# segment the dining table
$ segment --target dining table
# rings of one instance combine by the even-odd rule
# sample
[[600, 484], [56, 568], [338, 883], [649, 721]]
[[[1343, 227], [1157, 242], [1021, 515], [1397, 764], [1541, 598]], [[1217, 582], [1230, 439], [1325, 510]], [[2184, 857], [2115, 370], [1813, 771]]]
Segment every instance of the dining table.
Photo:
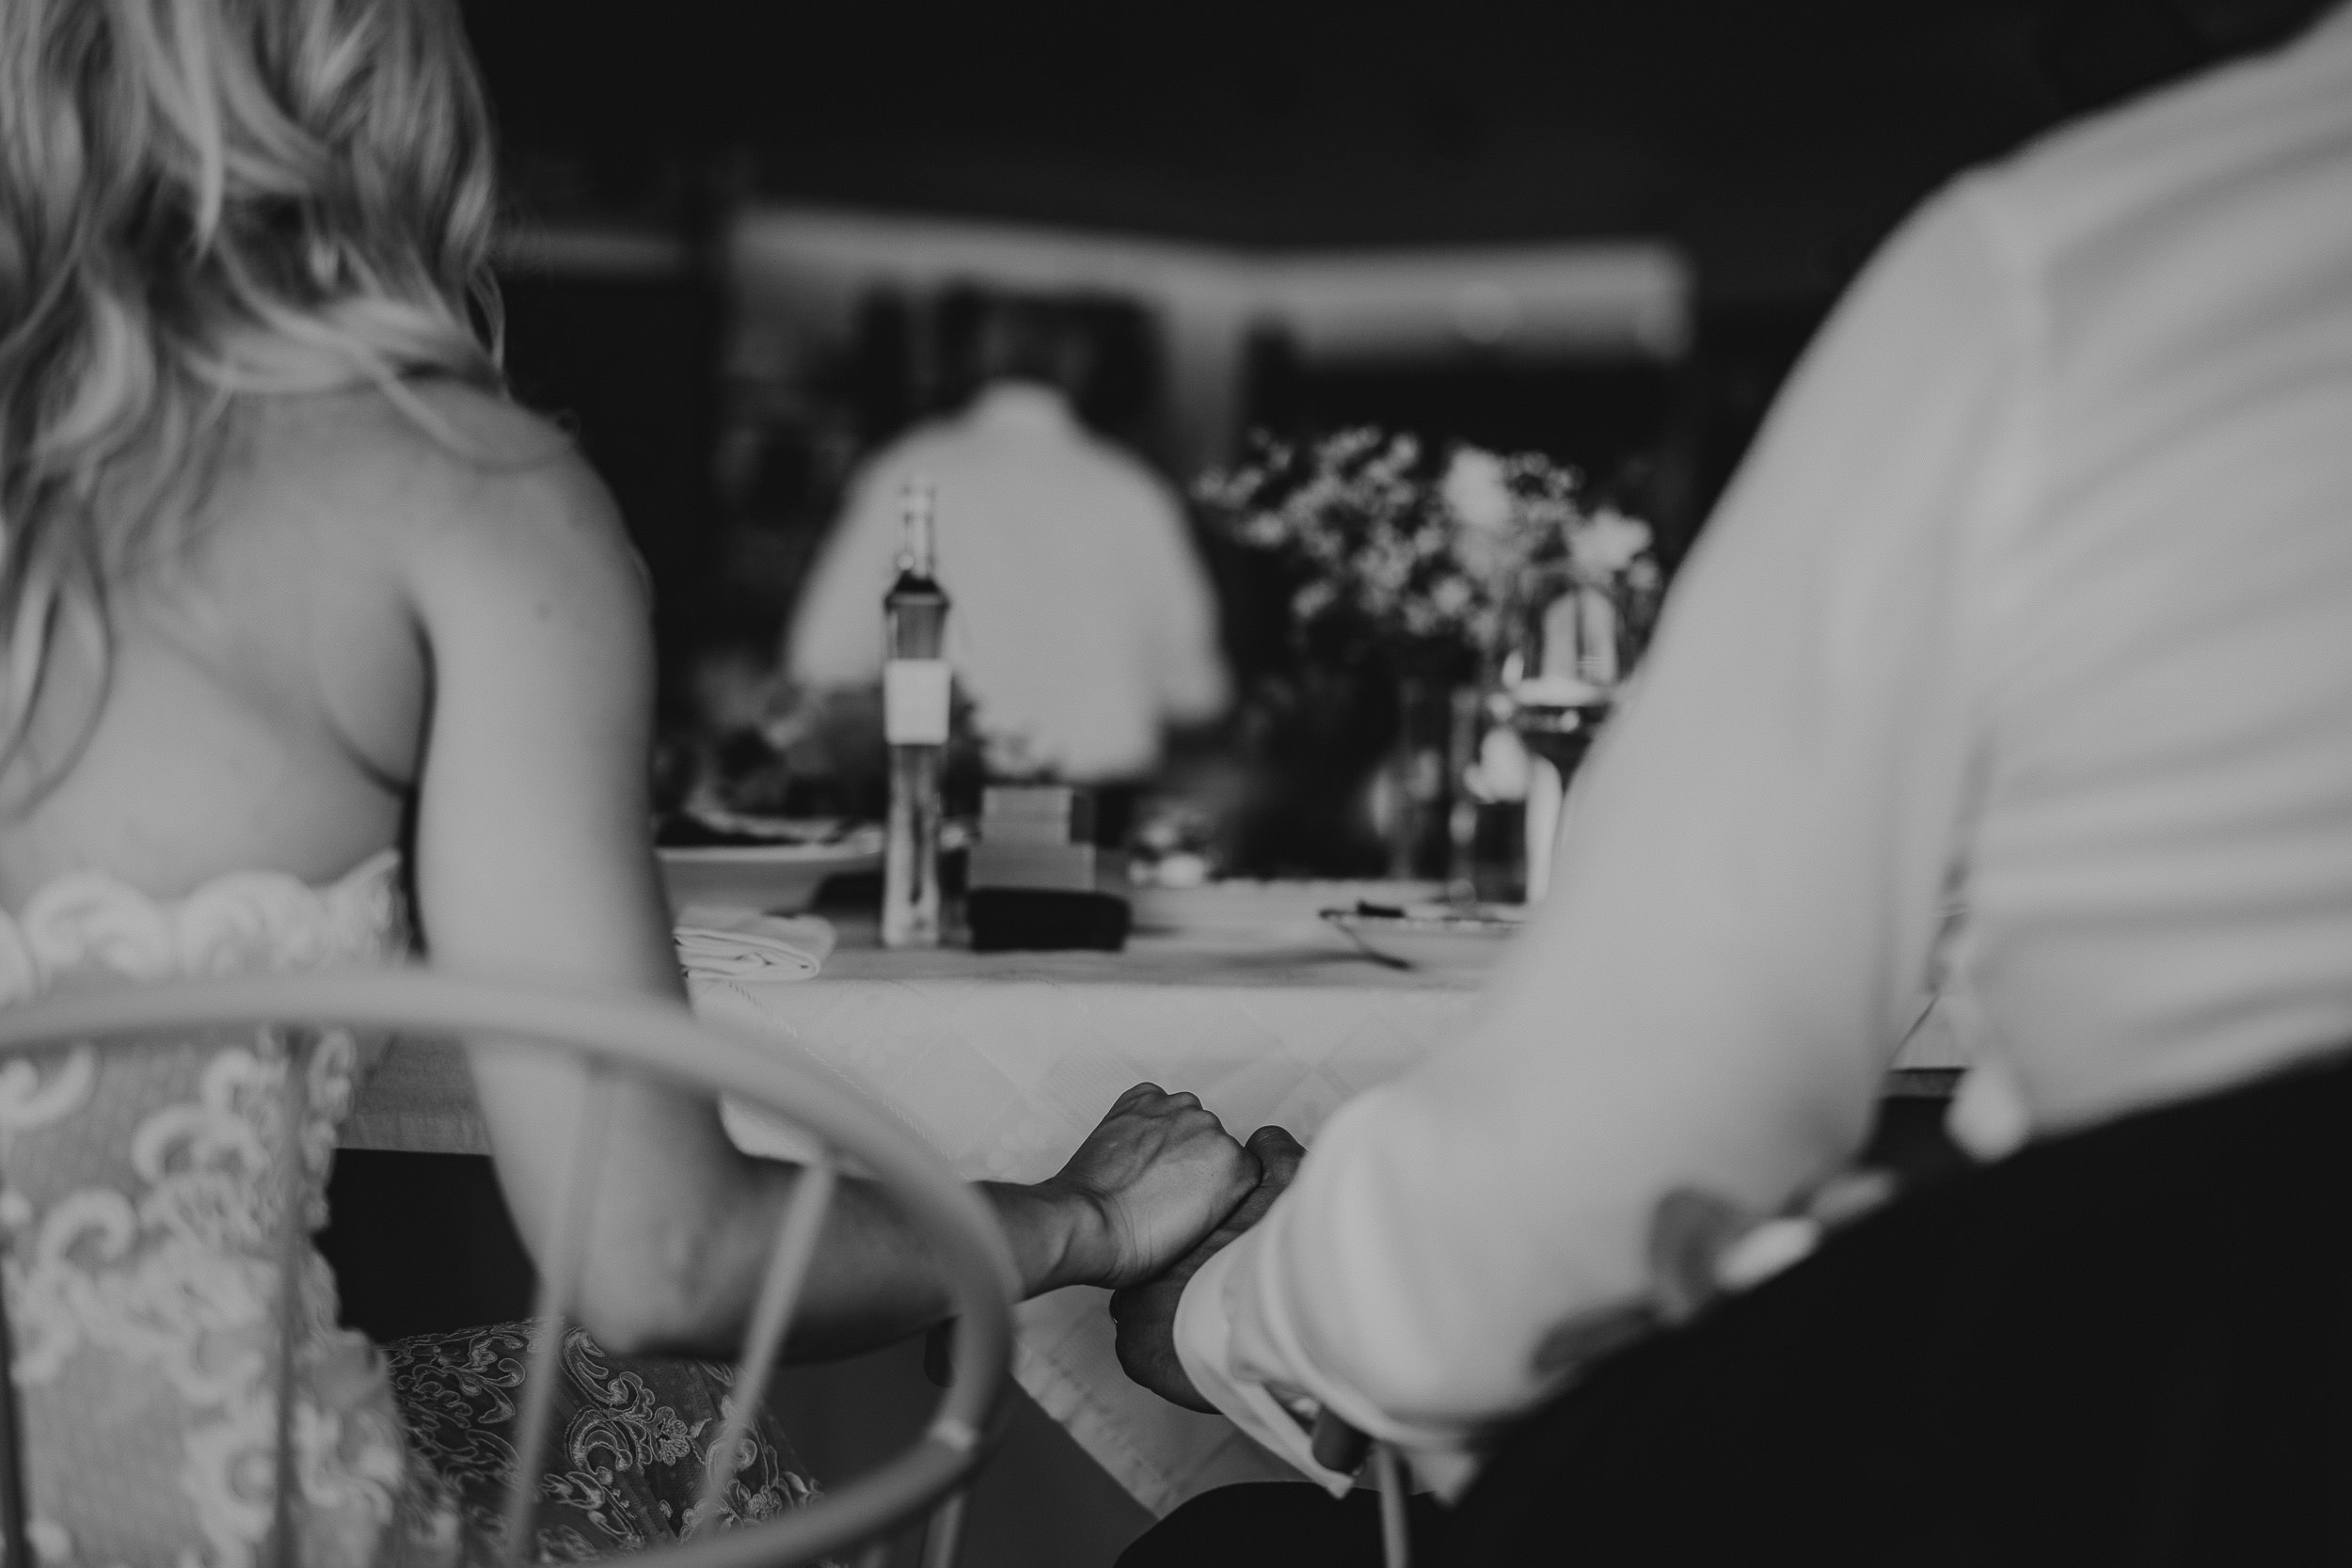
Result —
[[[1310, 1145], [1333, 1110], [1359, 1093], [1406, 1073], [1470, 1028], [1487, 972], [1513, 938], [1473, 934], [1391, 953], [1366, 946], [1324, 911], [1410, 906], [1437, 895], [1428, 884], [1294, 882], [1136, 890], [1134, 931], [1121, 952], [974, 952], [961, 946], [885, 950], [870, 920], [838, 919], [836, 942], [816, 977], [780, 980], [689, 974], [696, 1013], [856, 1091], [940, 1153], [966, 1179], [1029, 1182], [1052, 1176], [1120, 1094], [1140, 1081], [1195, 1093], [1237, 1136], [1274, 1122]], [[1129, 1382], [1119, 1368], [1104, 1290], [1073, 1286], [1022, 1304], [1013, 1370], [1018, 1384], [1144, 1507], [1161, 1515], [1195, 1495], [1230, 1482], [1296, 1478], [1224, 1418], [1177, 1408]], [[489, 1147], [462, 1056], [454, 1045], [402, 1040], [360, 1091], [342, 1135], [344, 1148], [485, 1154]], [[1926, 1034], [1908, 1044], [1887, 1086], [1891, 1095], [1947, 1093], [1961, 1065]], [[744, 1106], [723, 1107], [729, 1132], [747, 1151], [790, 1158], [807, 1147], [791, 1126]]]

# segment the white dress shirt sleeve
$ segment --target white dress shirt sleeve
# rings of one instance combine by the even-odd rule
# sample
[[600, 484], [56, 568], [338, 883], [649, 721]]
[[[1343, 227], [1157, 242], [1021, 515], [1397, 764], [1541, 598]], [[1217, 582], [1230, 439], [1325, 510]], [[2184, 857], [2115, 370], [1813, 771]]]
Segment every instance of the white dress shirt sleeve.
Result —
[[1947, 886], [1959, 876], [1983, 720], [1970, 681], [1973, 607], [1984, 591], [1984, 542], [2026, 503], [2037, 316], [1981, 192], [1964, 183], [1923, 211], [1874, 262], [1805, 358], [1675, 590], [1638, 686], [1576, 780], [1572, 828], [1541, 915], [1515, 945], [1470, 1036], [1411, 1074], [1341, 1109], [1268, 1218], [1195, 1276], [1178, 1314], [1179, 1354], [1205, 1397], [1311, 1475], [1302, 1431], [1276, 1403], [1304, 1397], [1413, 1453], [1426, 1477], [1461, 1481], [1485, 1429], [1556, 1391], [1574, 1370], [1579, 1326], [1647, 1297], [1646, 1243], [1660, 1198], [1691, 1188], [1767, 1212], [1851, 1155], [1864, 1135], [1889, 1055], [1919, 1009]]

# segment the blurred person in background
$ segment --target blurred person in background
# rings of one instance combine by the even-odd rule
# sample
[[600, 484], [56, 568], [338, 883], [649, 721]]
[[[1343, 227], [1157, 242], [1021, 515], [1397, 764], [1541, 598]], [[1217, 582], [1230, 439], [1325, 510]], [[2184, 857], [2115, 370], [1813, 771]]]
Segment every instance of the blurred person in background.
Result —
[[1069, 312], [1048, 299], [984, 295], [973, 334], [978, 391], [961, 413], [919, 426], [876, 453], [853, 478], [843, 514], [818, 557], [786, 633], [786, 673], [803, 690], [818, 692], [878, 683], [883, 657], [882, 600], [898, 569], [903, 486], [920, 479], [936, 490], [938, 578], [952, 600], [947, 652], [995, 773], [1108, 785], [1142, 781], [1160, 766], [1168, 731], [1215, 720], [1229, 700], [1213, 590], [1171, 489], [1136, 457], [1087, 430], [1073, 406], [1088, 371], [1089, 344]]

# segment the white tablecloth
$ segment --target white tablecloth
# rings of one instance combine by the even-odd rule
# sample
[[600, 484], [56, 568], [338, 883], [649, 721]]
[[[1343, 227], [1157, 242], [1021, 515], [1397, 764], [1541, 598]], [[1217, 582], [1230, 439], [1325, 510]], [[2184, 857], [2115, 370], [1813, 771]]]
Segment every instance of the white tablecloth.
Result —
[[[1461, 1028], [1478, 995], [1476, 961], [1402, 974], [1374, 964], [1313, 917], [1311, 894], [1276, 897], [1203, 897], [1195, 911], [1259, 917], [1138, 935], [1124, 955], [886, 953], [845, 943], [818, 980], [803, 984], [695, 983], [696, 1009], [805, 1053], [893, 1111], [970, 1178], [1029, 1181], [1052, 1175], [1120, 1092], [1141, 1080], [1195, 1092], [1238, 1135], [1275, 1121], [1310, 1142], [1337, 1104], [1408, 1068]], [[1104, 1291], [1075, 1287], [1024, 1304], [1014, 1370], [1021, 1386], [1144, 1505], [1161, 1513], [1200, 1492], [1232, 1481], [1296, 1478], [1222, 1418], [1181, 1410], [1129, 1384], [1117, 1364]], [[761, 1152], [791, 1152], [747, 1114], [729, 1118], [739, 1143]]]
[[[1412, 889], [1301, 885], [1152, 895], [1138, 904], [1138, 933], [1124, 954], [974, 954], [961, 950], [883, 953], [852, 928], [817, 979], [785, 984], [698, 979], [691, 985], [696, 1010], [816, 1063], [896, 1115], [971, 1179], [1034, 1180], [1052, 1175], [1120, 1093], [1140, 1080], [1195, 1092], [1238, 1135], [1276, 1121], [1310, 1144], [1337, 1104], [1406, 1070], [1463, 1029], [1477, 1003], [1486, 953], [1477, 947], [1404, 974], [1374, 963], [1314, 916], [1315, 909], [1368, 896], [1400, 902]], [[1180, 1410], [1130, 1385], [1117, 1365], [1104, 1291], [1072, 1288], [1024, 1305], [1014, 1371], [1023, 1387], [1144, 1505], [1160, 1513], [1217, 1484], [1295, 1477], [1224, 1419]], [[346, 1147], [485, 1151], [465, 1071], [453, 1050], [400, 1046], [364, 1091], [343, 1134]], [[799, 1147], [789, 1132], [731, 1107], [729, 1129], [751, 1150], [789, 1156]]]

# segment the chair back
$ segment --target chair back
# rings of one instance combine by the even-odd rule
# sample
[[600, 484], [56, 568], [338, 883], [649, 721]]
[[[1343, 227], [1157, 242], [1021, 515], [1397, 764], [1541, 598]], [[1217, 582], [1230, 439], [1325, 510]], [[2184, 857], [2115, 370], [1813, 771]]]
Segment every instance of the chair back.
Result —
[[[992, 1212], [940, 1157], [843, 1088], [695, 1018], [680, 1004], [456, 978], [418, 968], [184, 980], [62, 994], [0, 1009], [0, 1062], [67, 1045], [118, 1049], [200, 1030], [274, 1026], [347, 1029], [550, 1048], [582, 1057], [590, 1072], [588, 1100], [568, 1156], [572, 1171], [542, 1264], [532, 1356], [518, 1405], [518, 1472], [508, 1505], [507, 1560], [525, 1560], [537, 1465], [551, 1422], [564, 1322], [577, 1296], [610, 1094], [619, 1072], [697, 1091], [736, 1096], [799, 1126], [816, 1149], [787, 1205], [735, 1369], [739, 1399], [711, 1451], [710, 1476], [694, 1517], [707, 1517], [787, 1336], [843, 1161], [878, 1181], [928, 1243], [945, 1275], [954, 1309], [954, 1380], [928, 1428], [900, 1454], [812, 1503], [748, 1528], [695, 1537], [640, 1558], [661, 1568], [782, 1568], [872, 1542], [877, 1558], [896, 1526], [938, 1504], [930, 1556], [950, 1558], [961, 1488], [983, 1459], [995, 1432], [1009, 1356], [1018, 1273]], [[281, 1205], [275, 1509], [270, 1561], [294, 1564], [293, 1265], [306, 1243], [300, 1201]], [[0, 1376], [0, 1543], [8, 1568], [29, 1563], [23, 1435], [12, 1377]], [[288, 1128], [303, 1125], [304, 1072], [286, 1072]], [[10, 1366], [8, 1324], [0, 1309], [0, 1367]], [[290, 1182], [303, 1180], [299, 1159], [287, 1159]]]

